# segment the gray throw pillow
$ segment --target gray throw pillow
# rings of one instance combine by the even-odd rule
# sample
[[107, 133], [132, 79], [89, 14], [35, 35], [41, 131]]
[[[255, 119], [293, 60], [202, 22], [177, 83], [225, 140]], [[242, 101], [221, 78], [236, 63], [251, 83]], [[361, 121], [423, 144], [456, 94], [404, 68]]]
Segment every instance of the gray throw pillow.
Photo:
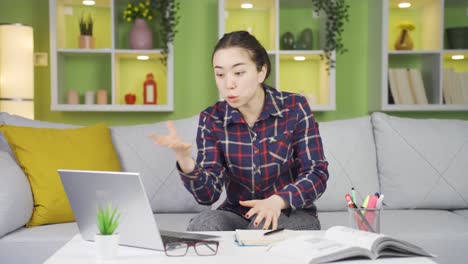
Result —
[[[111, 131], [114, 145], [119, 157], [123, 171], [139, 172], [144, 186], [151, 204], [153, 211], [159, 213], [172, 213], [177, 212], [181, 213], [198, 212], [205, 210], [209, 210], [210, 206], [203, 206], [198, 204], [190, 193], [184, 187], [177, 170], [175, 156], [172, 150], [165, 147], [155, 145], [152, 139], [147, 136], [153, 133], [165, 135], [168, 133], [165, 122], [157, 122], [159, 123], [128, 126], [111, 127]], [[198, 124], [198, 116], [191, 116], [193, 117], [173, 121], [179, 135], [187, 142], [192, 142], [193, 146], [193, 157], [196, 157], [196, 135]]]
[[346, 210], [345, 194], [350, 193], [352, 187], [356, 187], [356, 197], [359, 202], [363, 201], [368, 194], [372, 194], [379, 191], [379, 185], [377, 175], [377, 167], [376, 154], [371, 121], [369, 115], [364, 117], [324, 122], [319, 122], [319, 129], [322, 139], [325, 157], [329, 163], [329, 179], [327, 183], [327, 188], [324, 194], [317, 200], [316, 204], [319, 211], [339, 211]]
[[0, 151], [0, 219], [0, 237], [25, 225], [31, 217], [33, 208], [33, 199], [29, 183], [25, 175], [21, 169], [7, 152], [3, 151]]
[[391, 209], [457, 209], [468, 208], [468, 183], [467, 179], [468, 163], [468, 121], [462, 120], [402, 118], [377, 112], [372, 114], [376, 144], [381, 191], [385, 196], [385, 204]]

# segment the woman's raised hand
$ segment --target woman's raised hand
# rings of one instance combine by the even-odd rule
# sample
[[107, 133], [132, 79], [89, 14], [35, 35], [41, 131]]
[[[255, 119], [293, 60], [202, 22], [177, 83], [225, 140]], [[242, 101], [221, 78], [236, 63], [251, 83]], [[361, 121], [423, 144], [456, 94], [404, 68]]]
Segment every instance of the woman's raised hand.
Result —
[[166, 123], [169, 133], [168, 135], [150, 134], [149, 137], [153, 139], [155, 144], [163, 146], [170, 148], [175, 152], [176, 158], [180, 165], [189, 159], [192, 160], [192, 144], [185, 142], [180, 138], [172, 121], [167, 121]]

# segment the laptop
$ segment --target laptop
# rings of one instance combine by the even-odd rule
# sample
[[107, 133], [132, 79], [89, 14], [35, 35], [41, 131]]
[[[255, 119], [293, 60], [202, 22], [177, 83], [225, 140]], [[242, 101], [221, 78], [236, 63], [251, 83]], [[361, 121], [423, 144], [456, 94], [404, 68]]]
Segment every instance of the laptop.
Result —
[[98, 231], [96, 220], [96, 212], [99, 204], [102, 207], [106, 206], [109, 202], [120, 210], [120, 223], [116, 231], [120, 234], [120, 240], [119, 244], [129, 246], [164, 251], [164, 244], [168, 242], [209, 239], [217, 237], [216, 236], [193, 233], [186, 233], [160, 230], [157, 224], [139, 174], [132, 172], [90, 171], [78, 170], [67, 170], [59, 169], [58, 172], [62, 182], [73, 212], [81, 235], [84, 240], [93, 241], [95, 235]]

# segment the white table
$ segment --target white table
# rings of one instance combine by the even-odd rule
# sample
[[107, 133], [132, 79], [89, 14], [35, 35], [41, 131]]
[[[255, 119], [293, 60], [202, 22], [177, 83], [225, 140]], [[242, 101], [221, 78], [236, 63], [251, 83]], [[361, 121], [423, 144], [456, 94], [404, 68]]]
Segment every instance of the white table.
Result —
[[[267, 247], [262, 246], [252, 247], [240, 247], [234, 240], [234, 232], [204, 232], [207, 234], [212, 234], [220, 236], [217, 240], [220, 241], [217, 255], [206, 257], [197, 256], [192, 246], [186, 256], [182, 257], [167, 257], [164, 252], [124, 246], [119, 246], [117, 258], [110, 261], [100, 261], [96, 259], [95, 252], [95, 243], [83, 240], [79, 234], [75, 236], [46, 261], [47, 264], [99, 263], [130, 263], [135, 264], [156, 263], [160, 264], [165, 263], [192, 263], [235, 264], [258, 263], [266, 264], [281, 263], [285, 263], [290, 264], [292, 261], [286, 257], [273, 256], [266, 251]], [[355, 260], [338, 263], [386, 263], [390, 264], [405, 263], [423, 264], [428, 263], [435, 263], [431, 258], [413, 257], [411, 259], [407, 258], [378, 259], [374, 261], [366, 260]], [[296, 235], [313, 235], [322, 236], [325, 231], [299, 231]]]

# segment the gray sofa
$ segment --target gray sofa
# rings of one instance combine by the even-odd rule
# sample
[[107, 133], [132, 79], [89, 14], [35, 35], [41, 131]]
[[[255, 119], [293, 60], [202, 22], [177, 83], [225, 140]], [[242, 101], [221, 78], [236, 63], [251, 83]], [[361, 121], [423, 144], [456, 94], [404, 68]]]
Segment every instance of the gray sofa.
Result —
[[[347, 224], [347, 215], [344, 194], [349, 193], [352, 186], [356, 187], [358, 200], [362, 200], [366, 195], [378, 191], [385, 195], [381, 224], [381, 232], [418, 244], [438, 256], [435, 260], [440, 263], [466, 263], [468, 248], [468, 121], [400, 118], [381, 113], [358, 118], [319, 123], [326, 156], [330, 164], [329, 168], [330, 176], [327, 191], [317, 202], [322, 229]], [[124, 171], [139, 171], [160, 228], [183, 231], [192, 216], [201, 211], [216, 208], [220, 201], [210, 207], [198, 205], [184, 188], [176, 171], [174, 157], [169, 150], [153, 145], [147, 135], [151, 133], [166, 133], [164, 122], [140, 125], [111, 127], [113, 142]], [[14, 160], [9, 157], [7, 142], [0, 135], [0, 263], [41, 263], [62, 245], [78, 232], [75, 223], [56, 224], [29, 228], [24, 228], [32, 209], [32, 198], [28, 181]], [[0, 113], [0, 123], [20, 126], [66, 128], [74, 126], [37, 121]], [[174, 121], [178, 131], [186, 140], [194, 142], [198, 118], [194, 116], [189, 118]]]

